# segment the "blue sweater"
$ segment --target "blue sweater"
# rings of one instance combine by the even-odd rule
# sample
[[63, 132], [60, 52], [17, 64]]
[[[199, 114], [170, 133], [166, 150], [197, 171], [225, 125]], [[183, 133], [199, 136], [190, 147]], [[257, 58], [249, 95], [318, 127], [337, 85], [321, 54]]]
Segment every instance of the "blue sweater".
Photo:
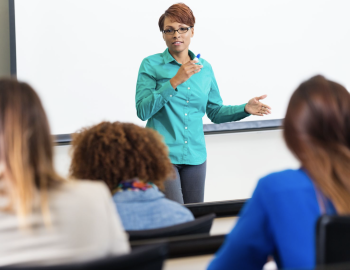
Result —
[[[303, 170], [288, 170], [271, 174], [261, 179], [258, 184], [254, 192], [252, 197], [246, 204], [240, 213], [240, 217], [236, 225], [227, 237], [224, 243], [209, 266], [208, 270], [225, 269], [261, 269], [266, 262], [269, 255], [273, 255], [277, 263], [280, 268], [313, 268], [315, 265], [315, 232], [317, 220], [321, 214], [313, 184], [311, 180]], [[334, 214], [335, 212], [334, 207], [330, 206]]]
[[151, 188], [144, 191], [128, 191], [118, 192], [114, 194], [113, 199], [125, 230], [140, 230], [153, 229], [170, 226], [194, 220], [192, 213], [184, 206], [178, 203], [165, 198], [164, 194], [159, 191], [157, 187]]

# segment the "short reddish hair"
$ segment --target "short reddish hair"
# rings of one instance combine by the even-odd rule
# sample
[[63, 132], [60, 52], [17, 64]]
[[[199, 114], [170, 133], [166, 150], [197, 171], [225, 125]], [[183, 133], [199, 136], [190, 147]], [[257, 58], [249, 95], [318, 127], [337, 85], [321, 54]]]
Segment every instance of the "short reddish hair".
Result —
[[190, 26], [194, 26], [195, 24], [195, 18], [192, 11], [186, 4], [182, 3], [178, 3], [171, 6], [162, 14], [158, 22], [160, 31], [164, 31], [164, 21], [167, 16], [169, 18], [173, 21], [179, 22]]

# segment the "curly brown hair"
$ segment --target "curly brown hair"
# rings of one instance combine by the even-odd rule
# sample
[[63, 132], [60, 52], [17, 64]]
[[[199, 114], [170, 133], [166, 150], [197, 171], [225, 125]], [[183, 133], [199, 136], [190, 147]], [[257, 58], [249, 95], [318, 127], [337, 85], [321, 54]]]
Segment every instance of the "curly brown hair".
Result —
[[80, 132], [73, 135], [72, 148], [72, 162], [70, 168], [70, 175], [74, 178], [96, 180], [104, 180], [112, 192], [121, 181], [131, 179], [136, 177], [145, 182], [152, 182], [157, 185], [160, 189], [163, 189], [163, 183], [168, 177], [173, 176], [173, 168], [168, 155], [168, 148], [163, 142], [160, 134], [154, 130], [147, 128], [143, 128], [131, 123], [112, 122], [103, 122], [99, 124], [85, 129]]

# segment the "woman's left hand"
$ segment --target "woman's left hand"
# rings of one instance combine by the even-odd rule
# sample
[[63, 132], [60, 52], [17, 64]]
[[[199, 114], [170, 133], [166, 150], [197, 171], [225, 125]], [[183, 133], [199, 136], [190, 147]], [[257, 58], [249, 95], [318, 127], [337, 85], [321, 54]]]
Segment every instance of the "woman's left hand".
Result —
[[268, 95], [264, 95], [262, 96], [253, 98], [246, 104], [245, 109], [246, 112], [253, 115], [263, 116], [264, 115], [271, 114], [271, 107], [260, 102], [260, 100], [266, 98], [267, 96]]

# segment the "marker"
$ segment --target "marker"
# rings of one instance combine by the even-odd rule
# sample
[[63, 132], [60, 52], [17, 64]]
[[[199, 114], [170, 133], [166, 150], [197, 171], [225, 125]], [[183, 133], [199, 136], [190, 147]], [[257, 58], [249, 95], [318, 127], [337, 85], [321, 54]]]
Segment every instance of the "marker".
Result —
[[194, 59], [194, 60], [198, 60], [199, 61], [195, 64], [198, 65], [202, 65], [199, 59], [201, 56], [199, 53]]

